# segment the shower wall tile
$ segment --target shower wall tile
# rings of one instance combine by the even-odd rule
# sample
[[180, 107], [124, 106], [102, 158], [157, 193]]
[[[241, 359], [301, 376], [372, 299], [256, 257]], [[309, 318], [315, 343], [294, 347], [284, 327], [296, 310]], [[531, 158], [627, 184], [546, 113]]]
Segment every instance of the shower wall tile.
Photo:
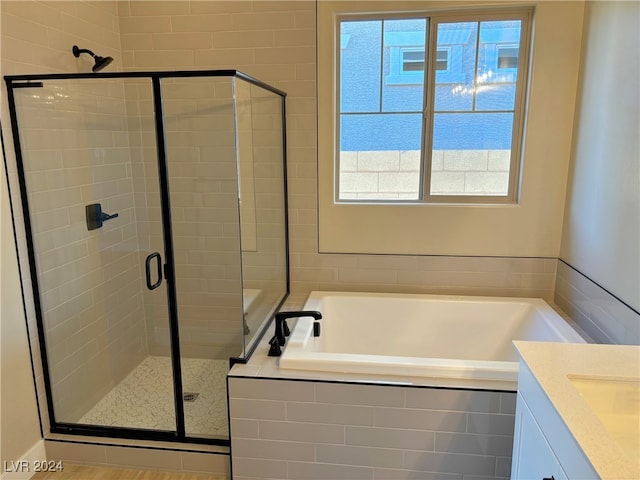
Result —
[[[119, 18], [119, 24], [120, 32], [124, 34], [133, 33], [150, 33], [171, 32], [171, 18], [168, 16], [127, 16], [121, 15]], [[146, 4], [150, 7], [157, 8], [162, 8], [162, 5], [169, 2], [121, 2], [126, 3]]]
[[147, 2], [139, 1], [137, 2], [122, 2], [130, 5], [130, 9], [129, 11], [132, 16], [146, 16], [169, 15], [182, 15], [190, 13], [190, 2], [179, 1]]

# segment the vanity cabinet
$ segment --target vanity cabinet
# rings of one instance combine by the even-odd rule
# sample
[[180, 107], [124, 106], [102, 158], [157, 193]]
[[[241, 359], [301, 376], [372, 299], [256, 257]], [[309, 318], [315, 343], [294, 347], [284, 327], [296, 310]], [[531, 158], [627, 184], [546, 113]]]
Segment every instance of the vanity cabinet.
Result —
[[525, 363], [521, 362], [519, 372], [517, 401], [511, 476], [511, 480], [566, 480], [570, 479], [595, 480], [600, 478], [555, 408]]
[[568, 479], [556, 456], [530, 410], [520, 394], [518, 394], [516, 409], [516, 421], [515, 426], [513, 459], [511, 479], [524, 480], [541, 480], [546, 479], [563, 480]]

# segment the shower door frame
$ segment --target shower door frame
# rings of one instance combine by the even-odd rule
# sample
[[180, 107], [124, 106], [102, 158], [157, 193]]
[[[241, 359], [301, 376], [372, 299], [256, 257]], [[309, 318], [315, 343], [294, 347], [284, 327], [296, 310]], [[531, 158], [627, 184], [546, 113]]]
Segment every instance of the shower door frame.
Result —
[[[4, 76], [7, 89], [11, 128], [14, 147], [22, 212], [25, 227], [27, 252], [43, 375], [51, 433], [99, 437], [105, 437], [230, 446], [230, 431], [228, 438], [212, 438], [188, 436], [185, 430], [178, 310], [175, 274], [168, 168], [161, 85], [161, 80], [167, 78], [210, 77], [224, 77], [237, 78], [275, 94], [281, 97], [282, 117], [283, 192], [285, 265], [285, 292], [269, 319], [251, 341], [249, 350], [243, 343], [244, 357], [229, 357], [230, 367], [237, 363], [247, 363], [271, 324], [274, 316], [284, 304], [290, 293], [287, 168], [286, 119], [286, 93], [261, 81], [234, 69], [219, 70], [167, 71], [145, 72], [59, 73], [49, 74], [11, 75]], [[163, 271], [167, 286], [170, 341], [176, 429], [172, 431], [79, 424], [56, 421], [49, 370], [44, 324], [26, 181], [15, 100], [14, 89], [42, 87], [45, 80], [105, 79], [150, 79], [153, 97], [155, 129], [164, 249]], [[23, 282], [21, 281], [23, 304], [26, 320], [27, 310]], [[17, 236], [13, 235], [18, 256], [20, 251]], [[15, 226], [15, 214], [12, 207], [12, 219]], [[8, 181], [9, 195], [11, 199], [11, 185]], [[227, 418], [229, 400], [227, 388]], [[30, 351], [32, 364], [36, 361]]]

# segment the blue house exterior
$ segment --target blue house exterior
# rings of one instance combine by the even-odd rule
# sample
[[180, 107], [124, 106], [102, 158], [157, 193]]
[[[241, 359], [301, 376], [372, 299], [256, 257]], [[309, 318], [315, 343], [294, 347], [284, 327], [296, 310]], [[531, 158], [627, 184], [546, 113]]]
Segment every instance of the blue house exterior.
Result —
[[[341, 22], [340, 79], [340, 151], [421, 150], [424, 85], [424, 60], [426, 29], [426, 19], [393, 19], [389, 20], [351, 20]], [[507, 150], [511, 148], [520, 35], [520, 21], [486, 21], [482, 22], [441, 23], [433, 27], [437, 29], [436, 87], [434, 107], [433, 150]]]

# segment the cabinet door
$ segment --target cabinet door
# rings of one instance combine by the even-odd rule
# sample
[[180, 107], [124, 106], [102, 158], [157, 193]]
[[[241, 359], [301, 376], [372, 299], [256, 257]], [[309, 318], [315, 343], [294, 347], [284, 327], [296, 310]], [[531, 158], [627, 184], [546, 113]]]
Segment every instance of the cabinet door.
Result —
[[534, 418], [526, 405], [518, 394], [516, 414], [516, 430], [514, 440], [514, 457], [511, 480], [562, 480], [568, 480], [552, 450]]

